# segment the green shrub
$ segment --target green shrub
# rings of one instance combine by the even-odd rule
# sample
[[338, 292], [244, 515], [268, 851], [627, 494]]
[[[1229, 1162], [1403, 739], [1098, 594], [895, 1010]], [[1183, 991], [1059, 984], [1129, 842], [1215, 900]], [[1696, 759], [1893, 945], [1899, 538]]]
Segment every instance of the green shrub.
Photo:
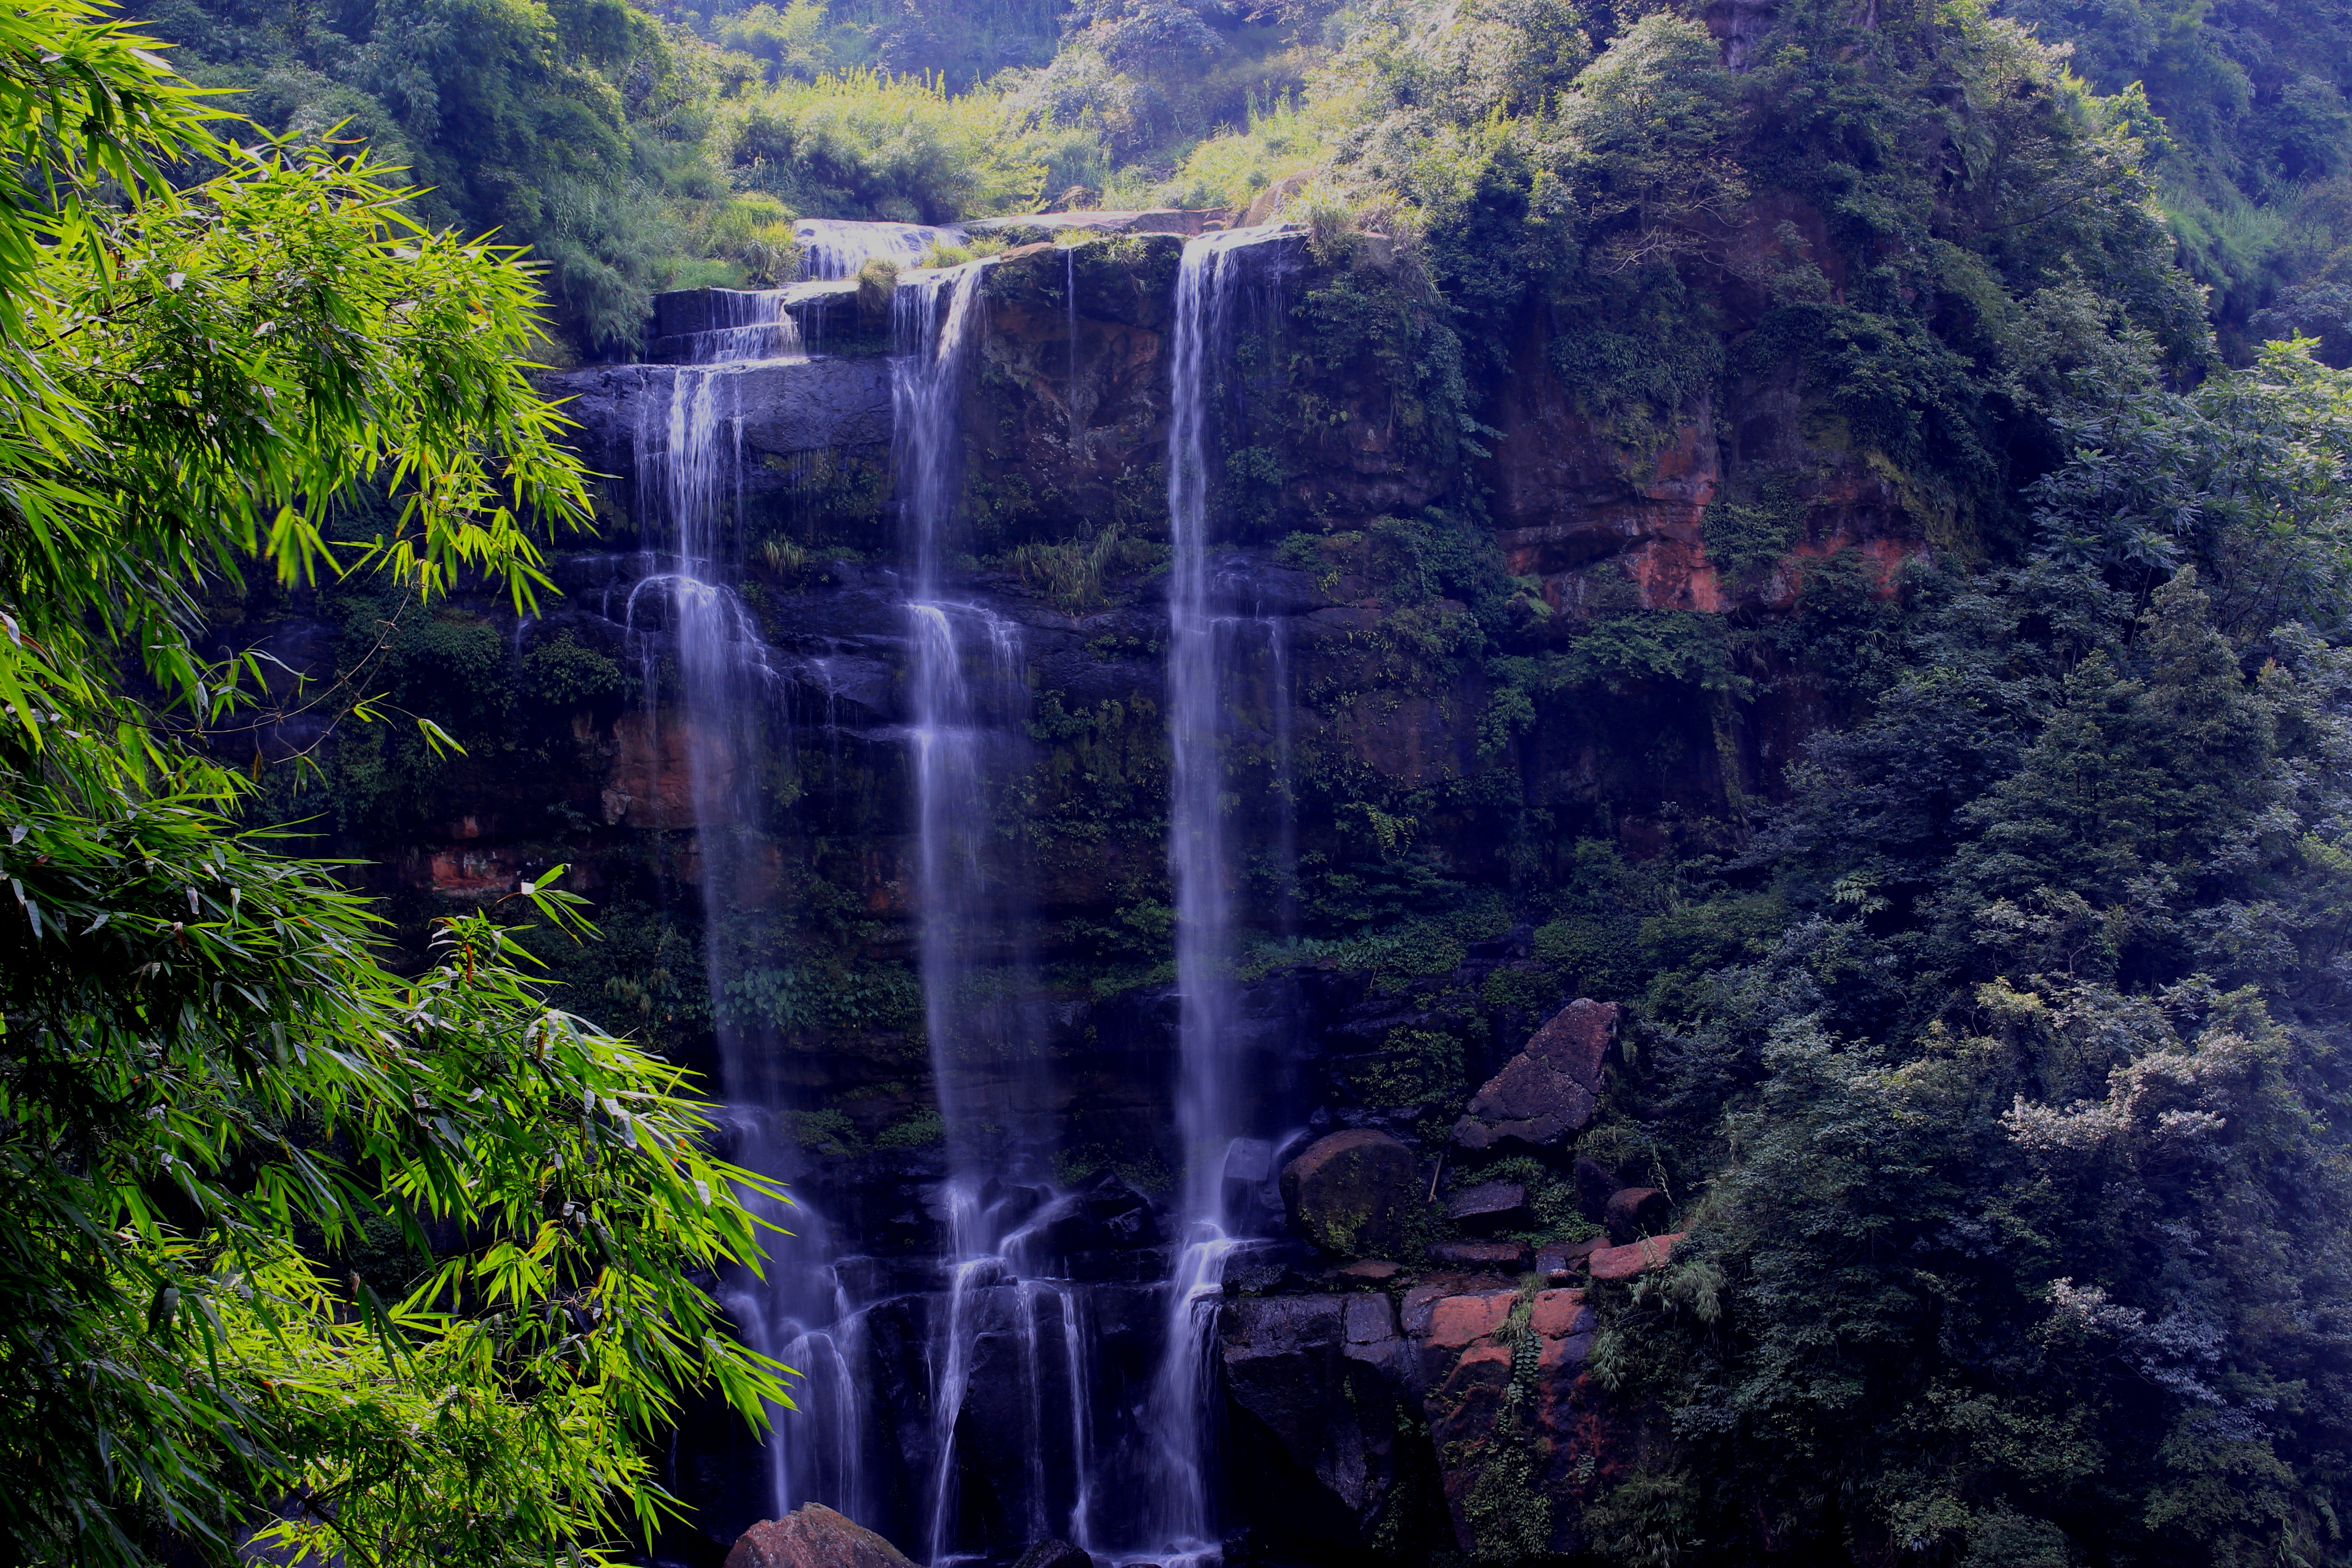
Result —
[[946, 1137], [942, 1113], [935, 1107], [925, 1107], [915, 1111], [884, 1130], [875, 1140], [877, 1149], [908, 1150], [926, 1147], [942, 1142]]
[[801, 212], [846, 218], [937, 223], [1031, 209], [1040, 198], [1047, 170], [1028, 138], [1012, 122], [1002, 95], [987, 88], [952, 96], [935, 79], [891, 76], [866, 68], [803, 83], [785, 83], [728, 106], [721, 120], [730, 164], [746, 187], [772, 194]]

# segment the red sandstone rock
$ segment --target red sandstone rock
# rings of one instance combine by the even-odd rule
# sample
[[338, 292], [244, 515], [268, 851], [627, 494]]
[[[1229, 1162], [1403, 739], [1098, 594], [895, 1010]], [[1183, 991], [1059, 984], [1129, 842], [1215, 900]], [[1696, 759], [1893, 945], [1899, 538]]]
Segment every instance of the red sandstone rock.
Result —
[[724, 1568], [911, 1568], [910, 1561], [881, 1536], [821, 1504], [806, 1503], [780, 1519], [758, 1522], [739, 1538], [726, 1558]]
[[1597, 1317], [1585, 1303], [1583, 1290], [1571, 1289], [1539, 1291], [1532, 1304], [1529, 1327], [1538, 1339], [1538, 1370], [1555, 1373], [1582, 1364], [1589, 1353]]
[[1540, 1337], [1558, 1338], [1572, 1333], [1583, 1312], [1584, 1292], [1577, 1289], [1560, 1289], [1539, 1291], [1532, 1301], [1529, 1329]]
[[1423, 1341], [1426, 1345], [1447, 1349], [1464, 1348], [1496, 1332], [1507, 1320], [1517, 1296], [1515, 1290], [1502, 1289], [1443, 1299], [1435, 1302], [1429, 1317]]
[[1436, 1303], [1450, 1297], [1512, 1290], [1511, 1282], [1492, 1274], [1439, 1273], [1425, 1276], [1406, 1291], [1399, 1306], [1399, 1316], [1403, 1333], [1417, 1338], [1426, 1335]]
[[1685, 1233], [1675, 1233], [1665, 1236], [1644, 1238], [1629, 1245], [1601, 1249], [1591, 1256], [1590, 1268], [1592, 1278], [1598, 1280], [1614, 1280], [1631, 1278], [1648, 1269], [1662, 1266], [1670, 1259], [1673, 1249]]

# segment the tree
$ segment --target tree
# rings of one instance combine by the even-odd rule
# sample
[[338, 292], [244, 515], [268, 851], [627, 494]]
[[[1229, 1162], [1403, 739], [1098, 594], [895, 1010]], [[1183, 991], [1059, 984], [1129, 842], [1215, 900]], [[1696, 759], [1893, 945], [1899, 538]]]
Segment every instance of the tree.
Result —
[[[226, 1560], [247, 1533], [306, 1557], [372, 1563], [538, 1562], [559, 1551], [599, 1555], [629, 1519], [648, 1525], [666, 1505], [642, 1449], [681, 1389], [712, 1383], [748, 1416], [785, 1397], [783, 1369], [730, 1341], [697, 1272], [761, 1258], [744, 1193], [763, 1184], [706, 1152], [704, 1108], [675, 1069], [545, 1004], [512, 929], [478, 913], [443, 921], [423, 973], [395, 973], [375, 918], [330, 865], [296, 858], [232, 820], [245, 784], [206, 760], [192, 736], [252, 703], [266, 670], [199, 654], [197, 595], [261, 561], [288, 580], [368, 569], [429, 597], [469, 572], [504, 579], [521, 604], [543, 586], [533, 536], [585, 517], [584, 480], [520, 360], [537, 333], [535, 279], [516, 252], [420, 228], [365, 162], [231, 140], [223, 112], [85, 0], [41, 0], [0, 24], [0, 1540], [14, 1561], [132, 1563], [168, 1554]], [[578, 909], [548, 879], [517, 896], [577, 932]], [[362, 1267], [370, 1240], [405, 1242], [409, 1264]]]

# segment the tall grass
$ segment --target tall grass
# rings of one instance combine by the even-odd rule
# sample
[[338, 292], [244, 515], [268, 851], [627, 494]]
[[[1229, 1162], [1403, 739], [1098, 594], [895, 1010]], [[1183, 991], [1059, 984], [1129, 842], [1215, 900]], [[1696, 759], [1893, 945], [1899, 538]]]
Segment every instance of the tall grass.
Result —
[[1192, 149], [1172, 179], [1156, 192], [1160, 201], [1176, 205], [1246, 207], [1265, 190], [1287, 177], [1309, 174], [1328, 161], [1334, 138], [1328, 117], [1292, 95], [1262, 109], [1254, 105], [1247, 130], [1224, 132], [1203, 140]]
[[987, 86], [951, 95], [940, 77], [895, 76], [860, 68], [807, 82], [784, 82], [727, 105], [721, 131], [738, 185], [772, 195], [805, 216], [935, 223], [1031, 210], [1039, 203], [1049, 172], [1038, 135], [1020, 129], [1002, 93]]

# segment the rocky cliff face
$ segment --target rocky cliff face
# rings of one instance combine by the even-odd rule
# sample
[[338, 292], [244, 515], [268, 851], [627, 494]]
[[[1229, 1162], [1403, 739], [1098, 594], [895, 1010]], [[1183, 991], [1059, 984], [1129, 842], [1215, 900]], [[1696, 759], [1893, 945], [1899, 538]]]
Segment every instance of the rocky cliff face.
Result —
[[[1793, 374], [1763, 371], [1632, 436], [1580, 408], [1532, 313], [1505, 367], [1453, 389], [1418, 344], [1430, 329], [1408, 268], [1382, 246], [1320, 256], [1296, 235], [1251, 248], [1217, 399], [1222, 587], [1242, 716], [1230, 760], [1250, 946], [1241, 1013], [1263, 1091], [1251, 1200], [1277, 1232], [1229, 1270], [1219, 1330], [1231, 1518], [1267, 1551], [1339, 1563], [1440, 1547], [1492, 1555], [1572, 1550], [1580, 1506], [1654, 1436], [1601, 1395], [1585, 1370], [1597, 1323], [1665, 1257], [1660, 1247], [1583, 1272], [1609, 1199], [1643, 1176], [1634, 1151], [1579, 1142], [1640, 1051], [1555, 1011], [1583, 983], [1503, 892], [1564, 877], [1579, 837], [1640, 857], [1671, 837], [1730, 838], [1831, 699], [1769, 667], [1706, 680], [1675, 673], [1716, 625], [1796, 616], [1814, 563], [1841, 562], [1866, 599], [1935, 532], [1906, 483], [1811, 417]], [[879, 1522], [919, 1513], [928, 1386], [911, 1374], [940, 1307], [942, 1158], [913, 982], [904, 535], [892, 501], [893, 406], [886, 326], [837, 288], [796, 307], [818, 358], [704, 372], [728, 442], [730, 568], [763, 645], [761, 742], [696, 747], [663, 615], [651, 454], [676, 438], [677, 366], [593, 367], [556, 378], [604, 482], [601, 537], [553, 558], [560, 595], [530, 617], [462, 599], [419, 631], [315, 595], [257, 608], [227, 635], [320, 676], [390, 645], [413, 703], [465, 699], [488, 718], [467, 759], [443, 767], [384, 753], [336, 764], [334, 824], [408, 913], [493, 897], [559, 860], [602, 902], [608, 943], [557, 961], [574, 1003], [709, 1068], [719, 1025], [755, 1035], [793, 1113], [798, 1180], [848, 1248], [869, 1313], [864, 1367], [887, 1418], [867, 1429]], [[1167, 1237], [1154, 1209], [1173, 1173], [1162, 672], [1171, 299], [1181, 235], [1128, 233], [1007, 250], [984, 272], [961, 404], [963, 594], [1014, 628], [1031, 706], [1014, 773], [982, 809], [1020, 850], [1033, 928], [994, 933], [1036, 979], [1015, 1006], [1037, 1041], [1062, 1183], [1049, 1245], [1090, 1296], [1111, 1379], [1092, 1395], [1107, 1423], [1134, 1401], [1158, 1352]], [[690, 768], [710, 755], [761, 805], [755, 852], [726, 860], [733, 971], [704, 995], [700, 889], [709, 870]], [[688, 1426], [672, 1459], [708, 1550], [758, 1516], [741, 1442]], [[1583, 676], [1582, 697], [1546, 708], [1528, 672], [1633, 624], [1664, 651]], [[1283, 1175], [1332, 1134], [1381, 1141], [1376, 1190], [1330, 1198]], [[973, 1460], [958, 1480], [975, 1532], [1008, 1559], [1029, 1542], [1007, 1502], [1027, 1483]], [[1044, 1376], [985, 1331], [965, 1420], [1003, 1418]], [[1035, 1327], [1040, 1300], [1008, 1284], [971, 1309]], [[660, 340], [687, 342], [711, 308], [667, 303]], [[1013, 1465], [1024, 1439], [1011, 1428], [962, 1447]], [[1803, 219], [1759, 212], [1759, 235]], [[1671, 1219], [1634, 1204], [1645, 1235]]]

